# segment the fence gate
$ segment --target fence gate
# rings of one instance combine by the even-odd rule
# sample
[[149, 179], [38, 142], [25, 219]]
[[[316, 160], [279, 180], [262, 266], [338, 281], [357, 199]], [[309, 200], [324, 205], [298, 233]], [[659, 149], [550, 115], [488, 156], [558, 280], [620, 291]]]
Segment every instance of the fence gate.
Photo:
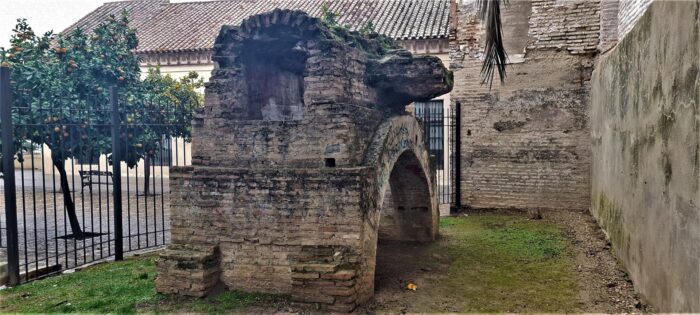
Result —
[[458, 157], [460, 138], [459, 125], [460, 121], [459, 112], [460, 103], [456, 103], [451, 106], [446, 106], [442, 100], [434, 100], [426, 102], [414, 102], [416, 117], [422, 120], [426, 134], [425, 138], [428, 150], [430, 154], [434, 159], [436, 170], [436, 177], [437, 195], [441, 209], [441, 213], [452, 212], [460, 207], [460, 201], [456, 193], [459, 189], [459, 172], [455, 172], [460, 168]]
[[[0, 123], [2, 131], [2, 181], [3, 191], [0, 212], [0, 262], [8, 262], [9, 284], [13, 285], [107, 258], [121, 259], [123, 253], [148, 249], [169, 243], [168, 171], [170, 166], [190, 164], [189, 143], [181, 139], [162, 138], [149, 161], [140, 160], [132, 169], [124, 163], [111, 163], [124, 160], [120, 155], [128, 156], [131, 136], [140, 126], [126, 123], [128, 114], [123, 110], [129, 102], [145, 102], [149, 100], [131, 100], [119, 96], [116, 87], [83, 101], [74, 108], [60, 108], [47, 104], [37, 104], [30, 91], [12, 91], [9, 68], [0, 66]], [[61, 142], [69, 145], [50, 148], [46, 145], [38, 145], [25, 130], [63, 137]], [[108, 136], [111, 128], [111, 139], [106, 143], [92, 143], [86, 132], [104, 131]], [[85, 153], [60, 161], [54, 161], [53, 156], [66, 156], [66, 152], [79, 145]], [[41, 125], [16, 117], [47, 116]], [[111, 123], [93, 123], [89, 117], [111, 117]], [[98, 148], [108, 147], [111, 141], [113, 155], [104, 154]], [[150, 107], [144, 105], [144, 113]], [[88, 117], [81, 121], [76, 117]], [[114, 150], [121, 146], [126, 150]], [[63, 117], [59, 120], [52, 117]]]

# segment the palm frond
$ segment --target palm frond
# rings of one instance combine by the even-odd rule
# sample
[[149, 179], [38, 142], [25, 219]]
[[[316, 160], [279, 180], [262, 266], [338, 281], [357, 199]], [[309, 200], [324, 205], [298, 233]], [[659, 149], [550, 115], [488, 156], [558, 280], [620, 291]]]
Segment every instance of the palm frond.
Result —
[[485, 34], [486, 32], [484, 55], [484, 60], [481, 71], [482, 84], [489, 83], [489, 89], [492, 85], [495, 70], [498, 71], [499, 77], [502, 84], [506, 76], [506, 66], [508, 59], [503, 43], [503, 37], [501, 15], [501, 2], [507, 2], [507, 0], [477, 0], [477, 6], [479, 10], [480, 17], [485, 26]]

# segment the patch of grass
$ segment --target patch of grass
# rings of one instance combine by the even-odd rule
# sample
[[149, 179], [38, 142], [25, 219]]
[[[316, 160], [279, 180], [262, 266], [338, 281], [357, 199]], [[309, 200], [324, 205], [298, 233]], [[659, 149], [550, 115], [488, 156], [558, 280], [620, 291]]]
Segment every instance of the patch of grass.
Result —
[[101, 313], [131, 313], [141, 311], [165, 312], [169, 311], [214, 312], [223, 312], [258, 305], [269, 305], [285, 301], [287, 297], [234, 291], [227, 291], [216, 297], [202, 299], [161, 295], [156, 293], [154, 284], [155, 274], [155, 256], [147, 256], [118, 262], [97, 265], [76, 273], [61, 275], [29, 283], [13, 288], [0, 291], [0, 312], [43, 313], [65, 313], [78, 312]]
[[448, 257], [451, 263], [445, 278], [440, 281], [440, 291], [458, 301], [457, 309], [467, 312], [565, 312], [576, 311], [576, 272], [573, 261], [573, 256], [568, 247], [568, 242], [559, 226], [543, 221], [530, 221], [522, 217], [502, 215], [474, 215], [467, 217], [441, 218], [441, 231], [448, 245], [435, 247], [436, 253]]
[[[426, 247], [428, 260], [419, 262], [437, 271], [443, 264], [448, 271], [437, 274], [432, 284], [420, 286], [418, 292], [410, 292], [411, 311], [420, 312], [446, 310], [460, 312], [577, 312], [577, 276], [569, 243], [559, 226], [545, 221], [531, 221], [519, 216], [485, 214], [440, 219], [441, 240]], [[0, 292], [0, 312], [45, 313], [87, 312], [92, 313], [177, 312], [220, 313], [242, 311], [250, 307], [259, 307], [258, 313], [274, 310], [288, 302], [287, 296], [227, 291], [218, 296], [204, 299], [162, 295], [155, 292], [154, 281], [156, 275], [153, 255], [119, 262], [98, 265], [76, 273], [47, 278]]]
[[147, 303], [138, 305], [136, 309], [140, 312], [182, 312], [184, 311], [200, 313], [228, 313], [237, 310], [248, 308], [246, 307], [258, 306], [275, 309], [278, 305], [288, 302], [288, 296], [257, 293], [250, 293], [236, 290], [226, 291], [214, 297], [208, 298], [200, 298], [177, 296], [172, 295], [168, 296], [164, 296], [156, 303]]
[[451, 217], [445, 217], [447, 218], [442, 218], [439, 222], [439, 227], [441, 231], [444, 228], [452, 226], [455, 224], [455, 219]]

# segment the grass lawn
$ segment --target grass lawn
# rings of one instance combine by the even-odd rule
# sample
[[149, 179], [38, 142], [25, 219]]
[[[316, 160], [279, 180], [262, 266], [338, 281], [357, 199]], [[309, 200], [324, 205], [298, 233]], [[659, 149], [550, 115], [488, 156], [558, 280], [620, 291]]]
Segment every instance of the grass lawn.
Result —
[[75, 273], [61, 275], [24, 284], [14, 288], [0, 291], [0, 313], [14, 312], [33, 313], [66, 313], [71, 312], [108, 313], [127, 313], [139, 311], [150, 312], [192, 312], [217, 313], [254, 306], [270, 306], [285, 302], [287, 297], [234, 291], [228, 291], [216, 297], [209, 299], [167, 296], [156, 293], [154, 283], [155, 275], [155, 256], [149, 255], [124, 261], [97, 265]]
[[519, 216], [493, 215], [473, 215], [468, 217], [448, 218], [441, 220], [440, 226], [447, 238], [447, 243], [437, 247], [435, 251], [446, 254], [450, 262], [446, 277], [439, 280], [439, 288], [446, 296], [452, 296], [458, 310], [466, 312], [569, 312], [576, 311], [577, 289], [577, 276], [572, 252], [560, 226], [543, 221], [531, 221]]
[[[559, 226], [543, 221], [529, 221], [519, 216], [497, 215], [488, 214], [441, 219], [441, 240], [427, 247], [428, 254], [440, 256], [446, 267], [438, 270], [431, 279], [430, 290], [419, 290], [406, 296], [404, 305], [412, 306], [407, 311], [442, 311], [445, 303], [458, 312], [576, 312], [576, 272], [568, 242]], [[61, 312], [166, 312], [170, 311], [189, 312], [218, 312], [244, 310], [249, 307], [273, 307], [289, 304], [286, 296], [280, 296], [229, 291], [214, 298], [204, 299], [164, 296], [156, 293], [154, 286], [155, 271], [154, 256], [145, 256], [120, 262], [97, 265], [76, 273], [57, 276], [25, 284], [15, 288], [0, 291], [0, 312]], [[383, 305], [390, 310], [392, 305]]]

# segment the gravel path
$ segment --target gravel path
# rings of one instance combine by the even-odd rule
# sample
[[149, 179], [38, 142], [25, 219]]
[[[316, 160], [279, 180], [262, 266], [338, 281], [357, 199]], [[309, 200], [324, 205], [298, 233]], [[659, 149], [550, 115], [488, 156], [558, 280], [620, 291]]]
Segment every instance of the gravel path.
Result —
[[610, 244], [594, 218], [588, 211], [551, 211], [543, 213], [544, 219], [554, 222], [563, 226], [567, 235], [571, 242], [577, 264], [579, 293], [578, 300], [584, 310], [588, 313], [627, 313], [654, 312], [651, 307], [642, 303], [639, 297], [635, 292], [633, 284], [612, 254]]

